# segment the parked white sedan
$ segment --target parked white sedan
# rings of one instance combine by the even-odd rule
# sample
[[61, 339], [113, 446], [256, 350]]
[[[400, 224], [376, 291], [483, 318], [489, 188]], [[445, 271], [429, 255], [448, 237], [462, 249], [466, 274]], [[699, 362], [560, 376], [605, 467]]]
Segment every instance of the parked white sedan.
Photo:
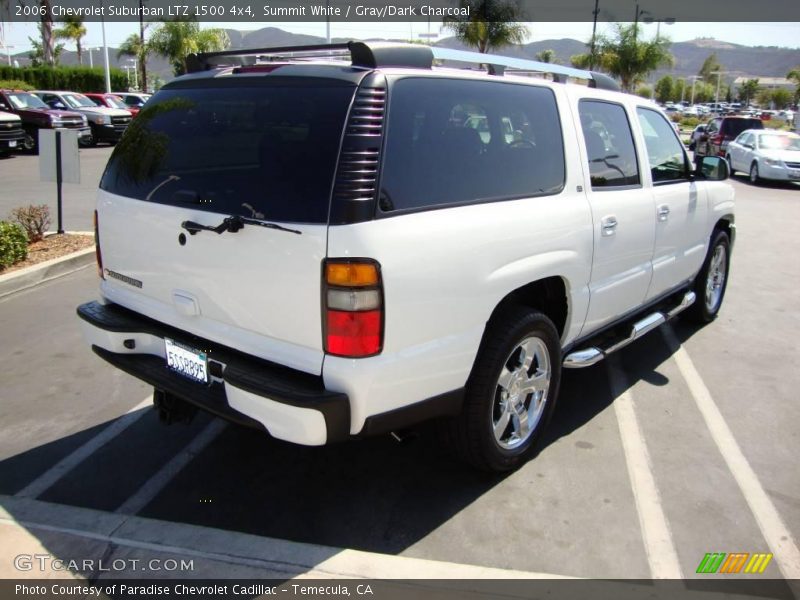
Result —
[[726, 157], [729, 164], [731, 173], [738, 171], [748, 173], [751, 182], [756, 183], [761, 179], [768, 179], [786, 181], [800, 181], [800, 135], [784, 131], [754, 130], [750, 129], [743, 132], [733, 141], [728, 145]]

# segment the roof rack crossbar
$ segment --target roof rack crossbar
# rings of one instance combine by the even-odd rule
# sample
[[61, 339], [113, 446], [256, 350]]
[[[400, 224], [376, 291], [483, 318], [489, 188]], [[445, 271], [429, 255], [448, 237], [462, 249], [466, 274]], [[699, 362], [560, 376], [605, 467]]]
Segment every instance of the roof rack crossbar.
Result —
[[231, 50], [197, 54], [190, 54], [187, 58], [187, 69], [189, 73], [225, 66], [238, 66], [255, 63], [258, 58], [267, 56], [291, 58], [291, 54], [299, 53], [322, 58], [336, 54], [340, 55], [349, 52], [353, 67], [375, 68], [391, 66], [396, 67], [425, 68], [430, 69], [433, 62], [433, 56], [429, 47], [409, 44], [377, 42], [369, 43], [351, 41], [345, 43]]
[[619, 91], [619, 87], [613, 79], [604, 74], [558, 65], [525, 59], [429, 46], [400, 43], [350, 41], [345, 43], [230, 50], [188, 55], [187, 60], [187, 72], [204, 71], [215, 67], [248, 65], [255, 64], [259, 57], [286, 58], [298, 58], [292, 54], [303, 53], [303, 58], [340, 56], [349, 52], [352, 66], [365, 68], [402, 67], [428, 69], [432, 68], [434, 60], [439, 60], [486, 65], [491, 75], [502, 75], [506, 69], [551, 74], [556, 82], [562, 82], [569, 78], [588, 80], [590, 87]]

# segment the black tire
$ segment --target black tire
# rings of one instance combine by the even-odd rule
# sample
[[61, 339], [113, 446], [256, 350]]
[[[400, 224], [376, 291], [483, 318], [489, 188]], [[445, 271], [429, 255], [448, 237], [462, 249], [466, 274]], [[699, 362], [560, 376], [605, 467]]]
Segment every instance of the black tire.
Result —
[[754, 161], [751, 165], [749, 175], [749, 180], [751, 184], [757, 185], [761, 179], [759, 173], [758, 164]]
[[22, 146], [24, 150], [31, 153], [35, 155], [39, 153], [38, 142], [38, 130], [25, 130], [25, 137]]
[[[440, 434], [444, 443], [455, 455], [481, 470], [496, 472], [506, 472], [517, 468], [532, 456], [536, 444], [552, 415], [558, 395], [561, 370], [561, 346], [556, 328], [548, 317], [537, 311], [521, 307], [512, 307], [490, 322], [467, 384], [464, 405], [460, 415], [441, 423]], [[542, 389], [531, 392], [519, 386], [530, 383], [538, 378]], [[508, 384], [508, 391], [500, 385], [501, 376], [509, 375], [514, 384]], [[524, 354], [533, 355], [527, 370], [523, 362]], [[545, 373], [549, 373], [549, 384], [543, 384]], [[530, 425], [523, 430], [521, 418]], [[521, 350], [523, 343], [528, 349], [527, 353]], [[500, 429], [499, 440], [494, 429]], [[524, 431], [524, 437], [516, 434]]]
[[[696, 297], [694, 304], [686, 311], [686, 315], [693, 321], [700, 324], [708, 323], [716, 319], [722, 304], [727, 286], [730, 263], [730, 241], [726, 232], [721, 230], [714, 231], [706, 258], [694, 284], [694, 290]], [[720, 272], [716, 265], [718, 247], [724, 254], [724, 263], [721, 271], [722, 277], [720, 282]], [[710, 277], [716, 280], [710, 282]]]

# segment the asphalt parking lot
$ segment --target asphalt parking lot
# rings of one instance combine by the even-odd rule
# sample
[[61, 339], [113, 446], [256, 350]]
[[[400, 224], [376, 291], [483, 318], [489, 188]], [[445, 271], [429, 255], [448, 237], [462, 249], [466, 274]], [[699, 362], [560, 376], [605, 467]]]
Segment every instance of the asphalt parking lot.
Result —
[[[82, 342], [74, 307], [96, 296], [96, 277], [93, 267], [0, 300], [1, 361], [0, 388], [0, 506], [9, 506], [14, 497], [249, 533], [300, 542], [496, 568], [591, 578], [709, 578], [694, 572], [707, 552], [774, 553], [764, 575], [741, 575], [759, 592], [765, 579], [800, 578], [800, 479], [796, 463], [800, 452], [800, 360], [797, 353], [800, 264], [793, 254], [800, 211], [800, 187], [779, 185], [753, 186], [736, 176], [738, 232], [725, 304], [717, 322], [700, 329], [676, 321], [592, 368], [565, 372], [560, 405], [537, 457], [514, 474], [499, 478], [477, 473], [444, 455], [425, 430], [401, 444], [385, 437], [322, 448], [297, 447], [199, 415], [191, 425], [163, 426], [149, 407], [149, 389], [105, 364]], [[89, 229], [93, 198], [75, 193], [67, 210], [66, 229]], [[17, 186], [29, 156], [0, 162], [0, 178]], [[86, 165], [104, 162], [108, 149], [82, 150]], [[790, 598], [789, 587], [778, 585], [763, 594]], [[3, 192], [1, 213], [13, 197]]]

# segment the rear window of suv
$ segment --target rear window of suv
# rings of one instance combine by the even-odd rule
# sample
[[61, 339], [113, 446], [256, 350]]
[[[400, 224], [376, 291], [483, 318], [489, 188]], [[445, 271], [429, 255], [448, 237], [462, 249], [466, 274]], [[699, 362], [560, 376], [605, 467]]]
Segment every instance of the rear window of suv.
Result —
[[326, 223], [331, 190], [342, 132], [355, 86], [335, 80], [271, 77], [267, 78], [188, 81], [162, 90], [152, 98], [133, 121], [112, 155], [101, 181], [100, 189], [129, 198], [251, 218], [289, 222]]
[[731, 119], [723, 119], [720, 132], [726, 137], [733, 138], [737, 137], [742, 132], [748, 129], [763, 129], [763, 124], [761, 120], [754, 118], [750, 119], [744, 118], [735, 118]]

